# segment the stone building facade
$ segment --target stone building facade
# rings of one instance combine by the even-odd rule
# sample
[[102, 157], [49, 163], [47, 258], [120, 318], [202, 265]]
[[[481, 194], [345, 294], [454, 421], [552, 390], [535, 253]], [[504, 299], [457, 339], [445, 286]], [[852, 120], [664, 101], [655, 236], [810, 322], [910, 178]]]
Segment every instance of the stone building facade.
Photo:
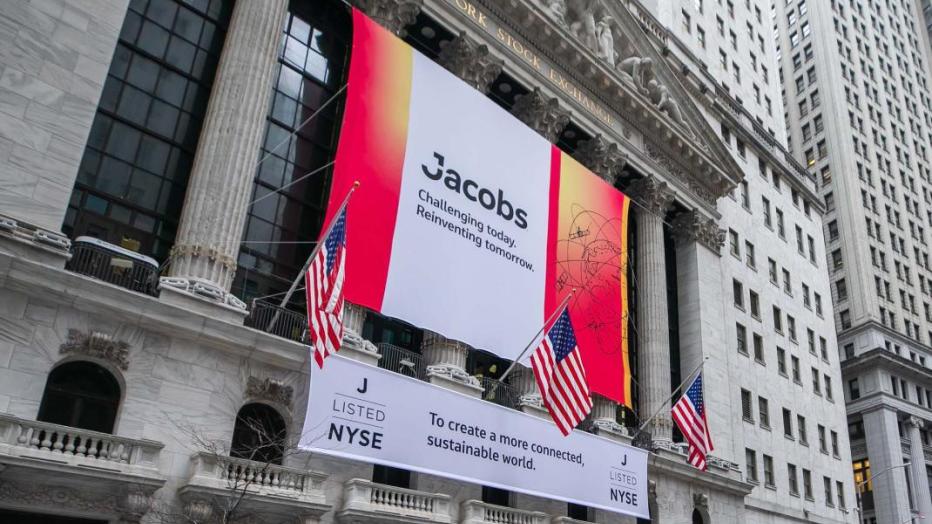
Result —
[[[279, 309], [276, 301], [298, 272], [319, 229], [349, 52], [349, 11], [339, 0], [89, 0], [78, 3], [3, 3], [0, 7], [0, 203], [0, 517], [27, 522], [199, 522], [222, 521], [544, 523], [629, 522], [633, 519], [559, 502], [409, 472], [298, 453], [291, 444], [305, 417], [309, 361], [300, 308]], [[695, 16], [678, 31], [664, 3], [577, 1], [360, 0], [356, 6], [634, 198], [631, 252], [636, 409], [626, 410], [599, 396], [584, 428], [605, 438], [652, 448], [649, 466], [652, 522], [852, 522], [854, 497], [833, 325], [819, 218], [824, 209], [811, 176], [788, 156], [760, 101], [745, 109], [741, 76], [733, 87], [688, 38]], [[496, 385], [505, 363], [461, 343], [348, 305], [346, 355], [536, 415], [543, 411], [526, 369]], [[671, 391], [703, 362], [708, 416], [716, 448], [707, 473], [692, 469], [665, 405]], [[748, 22], [750, 50], [765, 30], [750, 3], [705, 6], [702, 16]], [[753, 61], [771, 64], [774, 50], [762, 48]], [[255, 448], [261, 433], [275, 435], [274, 446]], [[635, 428], [656, 412], [644, 434]]]
[[902, 522], [932, 513], [929, 419], [932, 414], [930, 371], [932, 352], [932, 268], [928, 265], [929, 228], [932, 223], [932, 175], [928, 148], [932, 132], [932, 99], [930, 95], [930, 50], [920, 1], [863, 4], [855, 2], [776, 2], [774, 23], [781, 57], [781, 79], [785, 95], [785, 117], [791, 150], [818, 179], [820, 196], [827, 208], [823, 220], [848, 415], [855, 481], [863, 487], [863, 511], [867, 522]]

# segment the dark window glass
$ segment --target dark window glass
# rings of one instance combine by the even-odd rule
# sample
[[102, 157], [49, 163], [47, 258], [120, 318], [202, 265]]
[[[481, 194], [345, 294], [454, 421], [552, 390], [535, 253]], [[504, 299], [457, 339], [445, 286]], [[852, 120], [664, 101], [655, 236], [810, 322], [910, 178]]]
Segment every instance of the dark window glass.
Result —
[[112, 433], [121, 396], [120, 386], [111, 373], [99, 365], [84, 361], [77, 361], [60, 365], [51, 371], [47, 380], [37, 420], [67, 426], [106, 433]]
[[[332, 161], [335, 154], [343, 97], [337, 98], [304, 126], [298, 128], [339, 91], [347, 75], [351, 32], [349, 12], [338, 0], [326, 0], [314, 2], [291, 1], [290, 11], [283, 29], [282, 42], [268, 117], [268, 124], [260, 155], [263, 160], [256, 170], [252, 200], [289, 185], [286, 189], [257, 203], [250, 208], [244, 231], [245, 244], [241, 248], [232, 292], [245, 300], [286, 290], [309, 256], [321, 227], [331, 169], [325, 169], [306, 178], [302, 178]], [[291, 306], [303, 311], [302, 298], [296, 296]]]
[[230, 451], [230, 456], [264, 463], [281, 464], [283, 458], [286, 429], [285, 421], [277, 411], [267, 405], [255, 403], [251, 403], [242, 407], [237, 414]]
[[90, 235], [112, 243], [138, 247], [139, 251], [164, 261], [173, 242], [203, 116], [233, 3], [229, 0], [133, 0], [127, 13], [84, 154], [63, 230], [72, 237]]

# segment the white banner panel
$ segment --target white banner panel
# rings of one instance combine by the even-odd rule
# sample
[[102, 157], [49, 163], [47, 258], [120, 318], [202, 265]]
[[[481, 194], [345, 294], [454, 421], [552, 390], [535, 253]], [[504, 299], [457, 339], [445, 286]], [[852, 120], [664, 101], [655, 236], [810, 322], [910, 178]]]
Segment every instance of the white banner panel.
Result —
[[[488, 348], [503, 358], [514, 360], [528, 340], [543, 324], [549, 206], [551, 144], [477, 91], [423, 55], [414, 52], [408, 134], [391, 257], [381, 312], [430, 329], [455, 340], [469, 341], [473, 347]], [[477, 329], [477, 326], [494, 326], [502, 324], [502, 312], [508, 312], [508, 329]], [[464, 297], [441, 302], [422, 298], [436, 296], [439, 289], [447, 297]], [[468, 265], [450, 261], [469, 261]], [[476, 307], [480, 302], [491, 307]]]
[[324, 370], [314, 370], [311, 379], [310, 398], [300, 447], [313, 452], [412, 470], [640, 517], [648, 518], [647, 452], [578, 431], [564, 438], [551, 422], [385, 370], [334, 355], [330, 357]]

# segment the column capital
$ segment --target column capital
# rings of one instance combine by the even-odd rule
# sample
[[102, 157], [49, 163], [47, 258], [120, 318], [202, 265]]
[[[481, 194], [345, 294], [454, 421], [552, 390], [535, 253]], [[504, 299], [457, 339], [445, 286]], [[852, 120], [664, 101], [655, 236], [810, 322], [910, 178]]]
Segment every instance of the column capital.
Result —
[[511, 112], [514, 116], [536, 131], [549, 141], [555, 143], [563, 129], [568, 125], [570, 118], [570, 112], [561, 106], [556, 98], [548, 98], [540, 89], [535, 87], [533, 91], [517, 97]]
[[681, 242], [697, 242], [705, 246], [720, 256], [725, 241], [725, 230], [719, 227], [714, 219], [706, 217], [696, 210], [677, 215], [673, 220], [673, 233], [676, 239]]
[[485, 94], [489, 89], [490, 85], [501, 72], [504, 64], [503, 60], [492, 55], [487, 45], [478, 43], [464, 32], [462, 32], [452, 40], [441, 42], [441, 49], [438, 59], [438, 63], [476, 89]]
[[594, 173], [613, 185], [628, 162], [627, 157], [621, 152], [616, 144], [608, 141], [599, 133], [594, 138], [580, 143], [574, 154], [577, 160]]
[[632, 182], [626, 192], [649, 212], [662, 217], [669, 209], [673, 203], [674, 199], [674, 194], [665, 181], [662, 181], [653, 176], [648, 176]]
[[372, 19], [399, 37], [405, 36], [406, 32], [405, 28], [414, 23], [422, 8], [423, 0], [354, 0], [355, 4]]
[[919, 429], [924, 429], [925, 423], [921, 418], [914, 416], [909, 416], [906, 422], [910, 426]]

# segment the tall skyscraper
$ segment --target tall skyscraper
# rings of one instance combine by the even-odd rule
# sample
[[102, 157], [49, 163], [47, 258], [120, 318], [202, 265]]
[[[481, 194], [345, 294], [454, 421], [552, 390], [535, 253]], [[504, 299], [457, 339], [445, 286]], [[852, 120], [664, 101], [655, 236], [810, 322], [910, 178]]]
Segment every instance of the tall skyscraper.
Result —
[[932, 419], [932, 270], [929, 259], [932, 218], [932, 109], [926, 24], [919, 2], [898, 0], [884, 2], [814, 1], [776, 1], [773, 14], [780, 59], [786, 122], [791, 150], [818, 179], [820, 196], [825, 205], [824, 232], [842, 366], [855, 480], [863, 487], [863, 513], [872, 522], [905, 522], [915, 514], [932, 515], [924, 444], [929, 444], [928, 420]]

